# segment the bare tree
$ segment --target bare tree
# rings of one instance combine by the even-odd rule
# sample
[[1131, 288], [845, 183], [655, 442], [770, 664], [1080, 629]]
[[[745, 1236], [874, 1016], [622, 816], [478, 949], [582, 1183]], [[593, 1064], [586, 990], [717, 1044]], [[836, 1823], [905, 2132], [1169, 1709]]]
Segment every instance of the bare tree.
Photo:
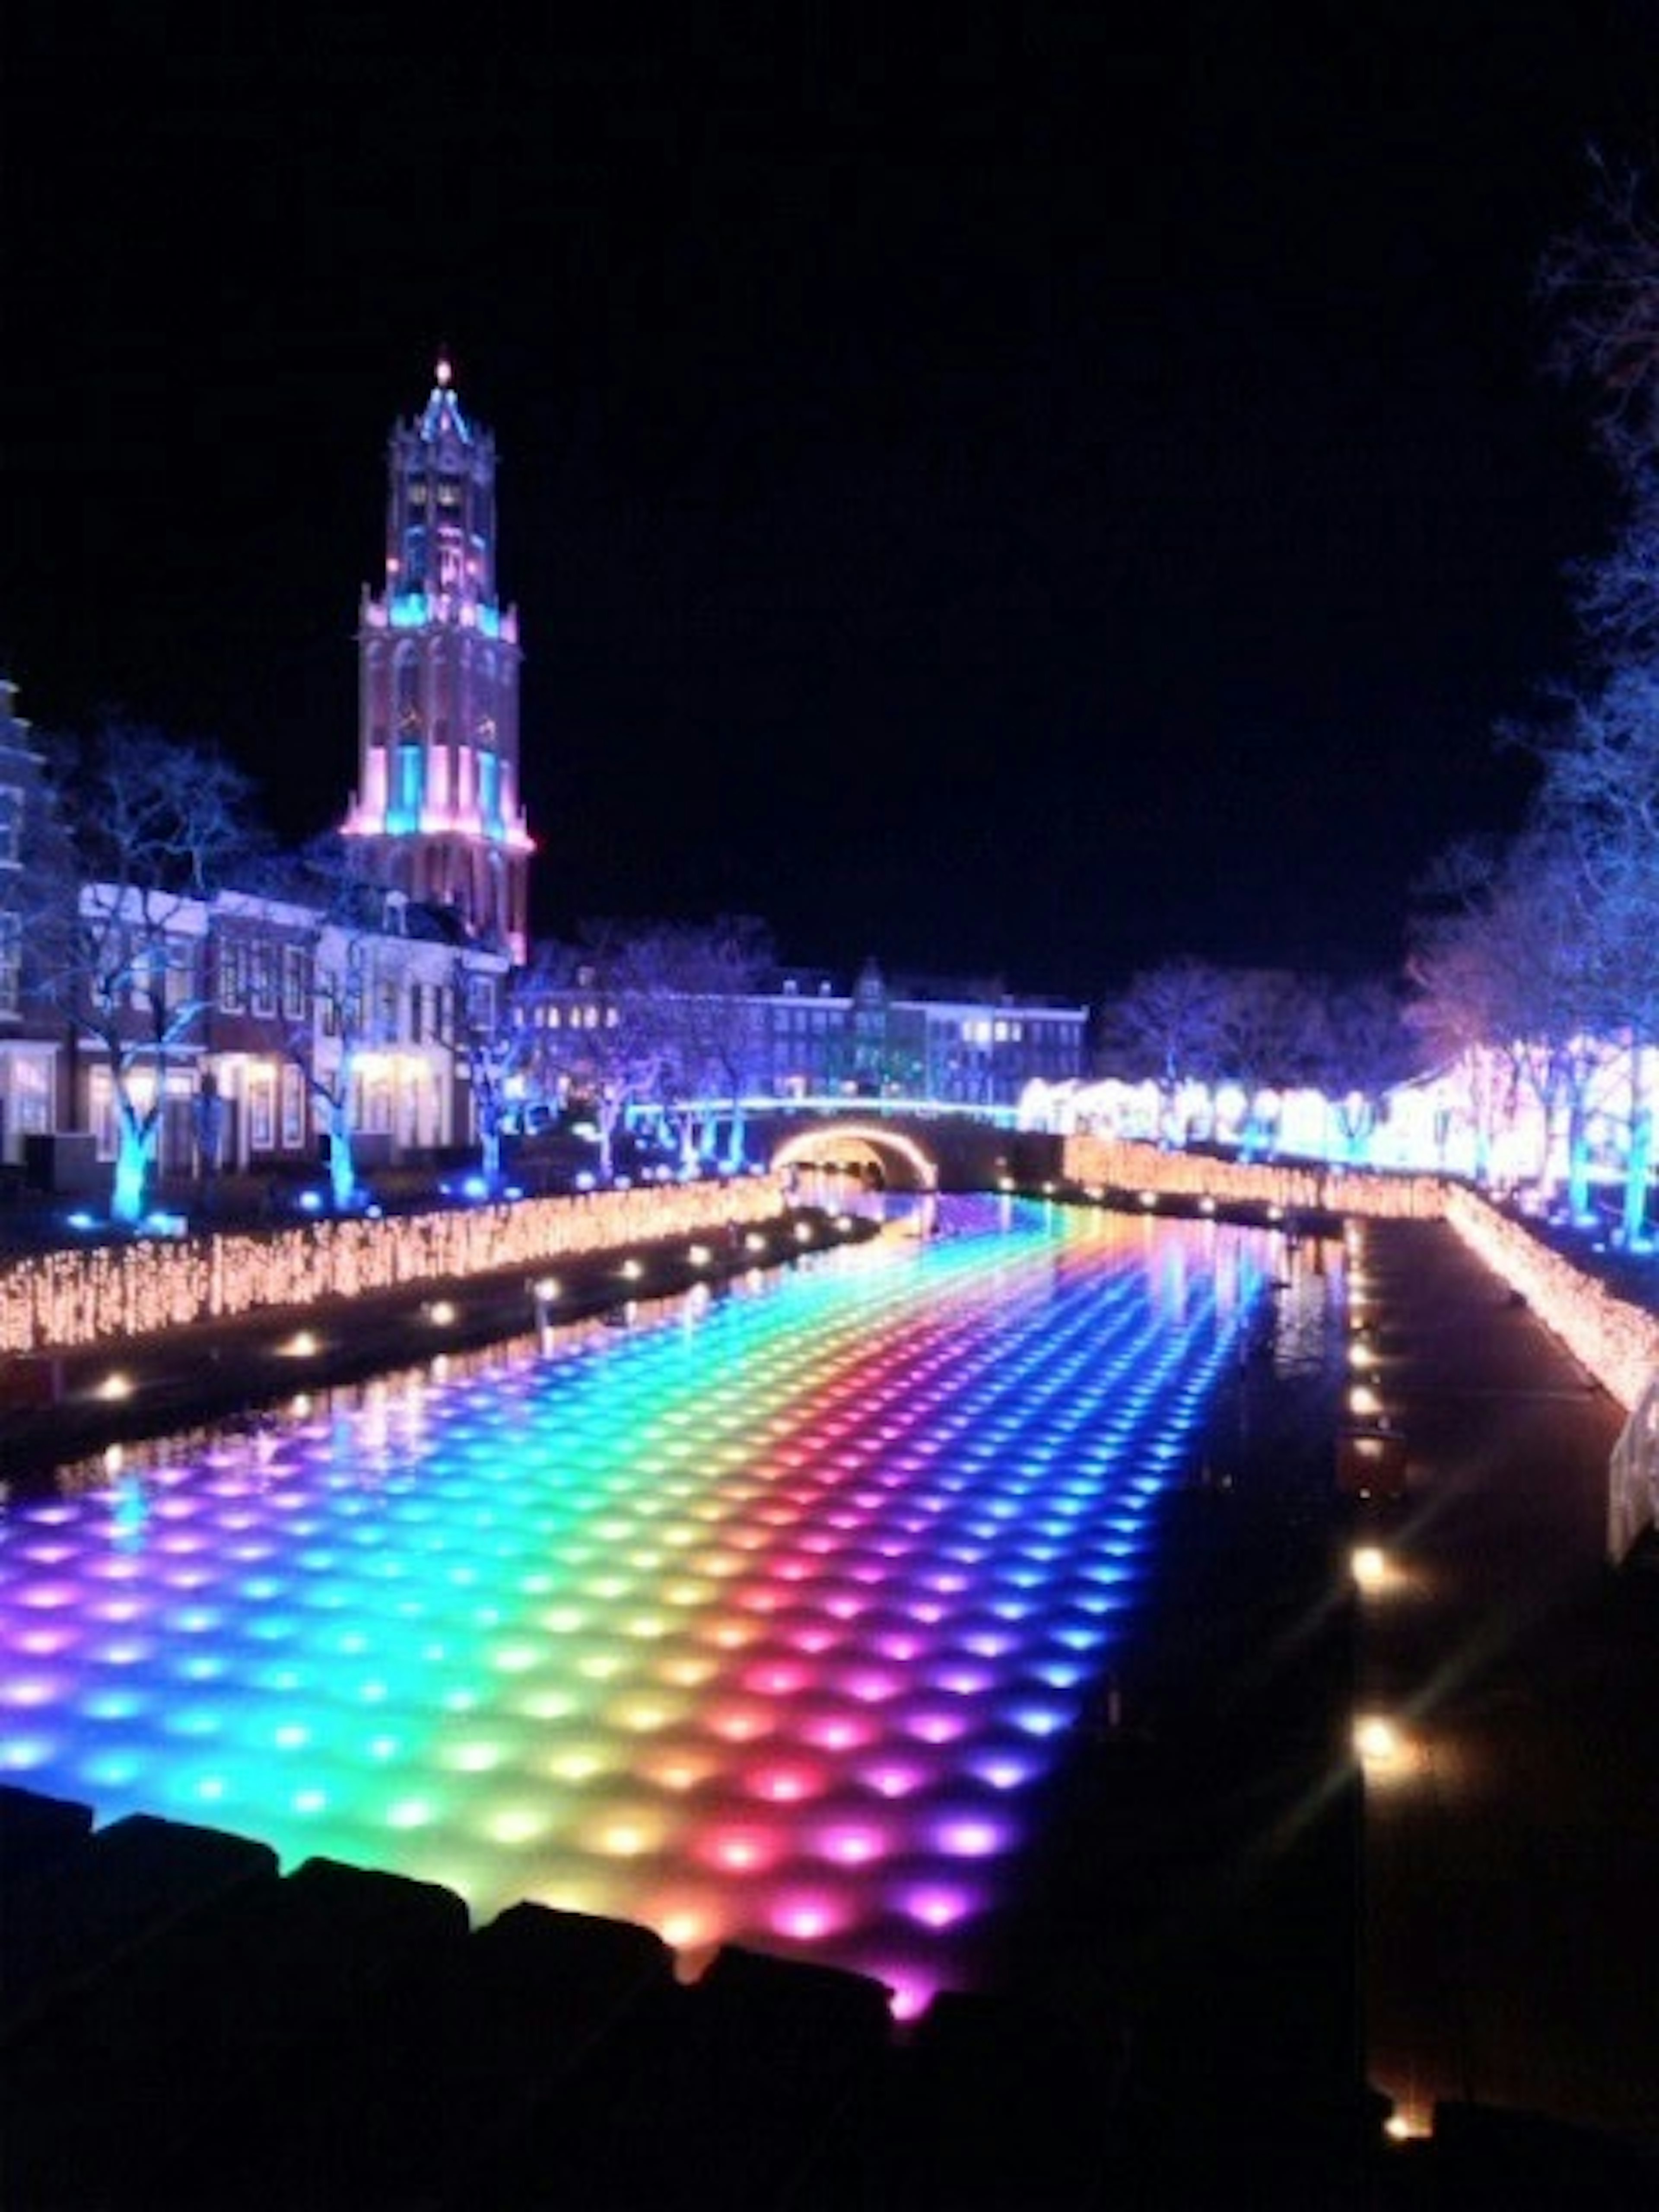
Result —
[[1629, 1073], [1624, 1236], [1632, 1244], [1643, 1238], [1654, 1134], [1649, 1063], [1659, 1037], [1659, 662], [1637, 661], [1617, 669], [1597, 690], [1576, 699], [1569, 720], [1544, 747], [1545, 774], [1536, 807], [1537, 820], [1559, 856], [1557, 876], [1564, 912], [1583, 944], [1593, 981], [1595, 1010], [1622, 1049]]
[[[637, 947], [636, 964], [662, 1016], [668, 1050], [665, 1062], [674, 1068], [687, 1100], [720, 1101], [727, 1109], [726, 1165], [737, 1167], [744, 1159], [743, 1097], [752, 1083], [757, 1035], [752, 999], [773, 959], [769, 934], [763, 923], [750, 917], [720, 917], [709, 925], [659, 925]], [[687, 1162], [701, 1150], [701, 1133], [688, 1116], [682, 1139]]]
[[1399, 990], [1383, 978], [1364, 978], [1310, 988], [1310, 1006], [1318, 1009], [1304, 1042], [1307, 1074], [1330, 1101], [1349, 1160], [1362, 1160], [1381, 1119], [1385, 1097], [1413, 1071], [1415, 1062], [1412, 1037], [1404, 1023]]
[[302, 1006], [283, 1023], [283, 1050], [305, 1082], [315, 1119], [326, 1128], [331, 1198], [337, 1211], [347, 1211], [357, 1201], [357, 1072], [363, 1053], [396, 1042], [399, 1020], [391, 979], [383, 974], [380, 951], [398, 896], [369, 878], [355, 842], [331, 830], [311, 841], [298, 855], [285, 858], [266, 872], [264, 886], [303, 933], [307, 986]]
[[661, 926], [600, 919], [581, 924], [578, 945], [543, 948], [538, 979], [526, 984], [526, 997], [539, 988], [564, 1003], [568, 1018], [558, 1031], [537, 1031], [538, 1086], [546, 1097], [560, 1096], [586, 1104], [599, 1139], [600, 1173], [608, 1179], [616, 1172], [618, 1136], [630, 1107], [662, 1104], [676, 1079], [675, 1039], [662, 1000], [662, 964], [656, 950]]
[[516, 1018], [533, 1009], [533, 996], [526, 993], [522, 1009], [515, 1002], [524, 987], [525, 970], [508, 976], [505, 991], [497, 988], [495, 976], [483, 974], [464, 955], [457, 954], [453, 964], [449, 990], [453, 1013], [454, 1048], [465, 1065], [481, 1149], [481, 1172], [492, 1191], [501, 1183], [502, 1162], [502, 1143], [514, 1102], [515, 1087], [533, 1061], [536, 1032], [532, 1021]]
[[1635, 485], [1648, 476], [1659, 449], [1659, 225], [1652, 213], [1650, 180], [1635, 166], [1615, 164], [1593, 151], [1588, 208], [1583, 220], [1553, 240], [1540, 260], [1536, 287], [1553, 326], [1549, 364], [1564, 380], [1586, 385], [1592, 393], [1598, 441], [1620, 479]]
[[262, 847], [250, 780], [210, 749], [170, 740], [154, 730], [112, 722], [88, 745], [48, 739], [46, 806], [31, 870], [32, 994], [52, 1006], [100, 1057], [109, 1076], [118, 1144], [112, 1198], [112, 1217], [129, 1226], [143, 1218], [171, 1075], [194, 1062], [206, 1003], [204, 951], [217, 892]]
[[1182, 958], [1135, 973], [1123, 990], [1103, 1006], [1102, 1029], [1104, 1049], [1129, 1076], [1155, 1079], [1161, 1090], [1165, 1131], [1176, 1136], [1176, 1101], [1182, 1085], [1190, 1080], [1210, 1083], [1215, 1073], [1228, 987], [1224, 971], [1192, 958]]
[[1317, 993], [1301, 977], [1287, 970], [1249, 969], [1224, 971], [1224, 986], [1218, 1006], [1216, 1040], [1217, 1073], [1239, 1088], [1246, 1103], [1240, 1147], [1246, 1156], [1273, 1143], [1277, 1128], [1264, 1117], [1264, 1094], [1270, 1089], [1310, 1081], [1317, 1064], [1322, 1013]]

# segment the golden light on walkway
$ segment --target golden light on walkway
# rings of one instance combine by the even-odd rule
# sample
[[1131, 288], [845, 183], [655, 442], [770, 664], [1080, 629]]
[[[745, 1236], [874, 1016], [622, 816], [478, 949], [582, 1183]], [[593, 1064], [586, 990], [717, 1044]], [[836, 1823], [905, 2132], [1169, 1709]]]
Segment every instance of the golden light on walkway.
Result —
[[1417, 1772], [1419, 1763], [1419, 1747], [1413, 1738], [1393, 1719], [1384, 1715], [1372, 1713], [1358, 1717], [1352, 1731], [1352, 1744], [1368, 1783], [1395, 1784], [1408, 1779]]
[[1367, 1595], [1380, 1594], [1399, 1587], [1402, 1578], [1382, 1547], [1372, 1545], [1361, 1545], [1354, 1547], [1350, 1555], [1350, 1571], [1355, 1584]]

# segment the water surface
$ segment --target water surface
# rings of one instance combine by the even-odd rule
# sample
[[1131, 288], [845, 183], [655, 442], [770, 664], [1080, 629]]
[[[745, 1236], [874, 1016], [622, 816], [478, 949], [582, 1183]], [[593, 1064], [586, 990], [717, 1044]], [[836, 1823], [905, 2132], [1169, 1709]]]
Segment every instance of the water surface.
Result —
[[108, 1462], [94, 1481], [0, 1517], [0, 1772], [28, 1787], [91, 1802], [100, 1820], [142, 1809], [262, 1838], [290, 1865], [319, 1853], [447, 1883], [481, 1921], [520, 1899], [645, 1922], [694, 1965], [723, 1941], [857, 1967], [889, 1983], [901, 2014], [972, 1978], [975, 1931], [1006, 1896], [1047, 1778], [1133, 1636], [1163, 1492], [1191, 1477], [1215, 1394], [1261, 1334], [1279, 1242], [1267, 1232], [1003, 1200], [946, 1200], [935, 1236], [890, 1235], [633, 1316], [399, 1376], [279, 1419]]

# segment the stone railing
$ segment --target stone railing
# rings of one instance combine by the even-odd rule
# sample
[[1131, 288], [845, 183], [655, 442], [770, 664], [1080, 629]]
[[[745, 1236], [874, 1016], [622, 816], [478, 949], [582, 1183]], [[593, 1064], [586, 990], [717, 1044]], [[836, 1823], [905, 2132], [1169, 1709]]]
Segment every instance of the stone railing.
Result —
[[391, 1218], [319, 1221], [289, 1229], [160, 1239], [31, 1255], [0, 1267], [0, 1355], [75, 1350], [248, 1314], [521, 1267], [534, 1271], [560, 1261], [665, 1237], [703, 1235], [775, 1218], [783, 1209], [781, 1186], [771, 1177], [751, 1177], [526, 1200]]

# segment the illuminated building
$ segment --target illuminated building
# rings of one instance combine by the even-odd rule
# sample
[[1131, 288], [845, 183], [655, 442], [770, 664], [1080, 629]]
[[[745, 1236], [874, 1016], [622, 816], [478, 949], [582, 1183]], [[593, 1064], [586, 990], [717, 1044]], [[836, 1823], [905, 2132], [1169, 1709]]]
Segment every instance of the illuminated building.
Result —
[[39, 790], [41, 760], [33, 741], [30, 724], [15, 713], [15, 685], [0, 676], [0, 1161], [18, 1161], [24, 1139], [54, 1127], [58, 1057], [55, 1038], [41, 1035], [42, 1024], [30, 1015], [25, 988], [25, 927], [20, 897], [25, 827], [32, 795]]
[[453, 910], [474, 939], [503, 946], [520, 963], [526, 951], [527, 867], [532, 848], [520, 802], [519, 643], [516, 609], [501, 607], [495, 594], [495, 456], [493, 439], [464, 415], [443, 361], [423, 414], [394, 428], [390, 443], [385, 586], [378, 597], [363, 591], [359, 624], [359, 784], [343, 829], [362, 842], [376, 878], [414, 904]]
[[[360, 1165], [383, 1165], [474, 1138], [459, 1033], [469, 1020], [492, 1019], [494, 998], [507, 965], [506, 954], [455, 941], [428, 913], [391, 902], [374, 927], [355, 927], [301, 903], [227, 891], [211, 902], [181, 902], [168, 921], [167, 991], [195, 1008], [166, 1054], [156, 1166], [168, 1176], [315, 1167], [327, 1123], [320, 1102], [343, 1080]], [[116, 1101], [106, 1058], [81, 1053], [72, 1084], [71, 1126], [92, 1132], [99, 1160], [113, 1160], [117, 1148]]]
[[[890, 986], [872, 959], [865, 963], [850, 989], [819, 970], [781, 969], [750, 991], [732, 994], [729, 1018], [720, 1024], [720, 1051], [705, 1064], [680, 1066], [685, 1091], [708, 1098], [740, 1095], [781, 1099], [844, 1096], [923, 1097], [947, 1104], [1012, 1107], [1033, 1082], [1075, 1083], [1085, 1063], [1087, 1006], [1006, 994], [999, 985], [896, 979]], [[533, 1091], [549, 1100], [582, 1092], [626, 1008], [592, 963], [577, 963], [563, 975], [552, 968], [514, 994], [514, 1016], [534, 1032]], [[675, 1036], [672, 990], [651, 994], [666, 1035]], [[706, 1006], [700, 1023], [683, 1025], [689, 1031], [709, 1029]]]

